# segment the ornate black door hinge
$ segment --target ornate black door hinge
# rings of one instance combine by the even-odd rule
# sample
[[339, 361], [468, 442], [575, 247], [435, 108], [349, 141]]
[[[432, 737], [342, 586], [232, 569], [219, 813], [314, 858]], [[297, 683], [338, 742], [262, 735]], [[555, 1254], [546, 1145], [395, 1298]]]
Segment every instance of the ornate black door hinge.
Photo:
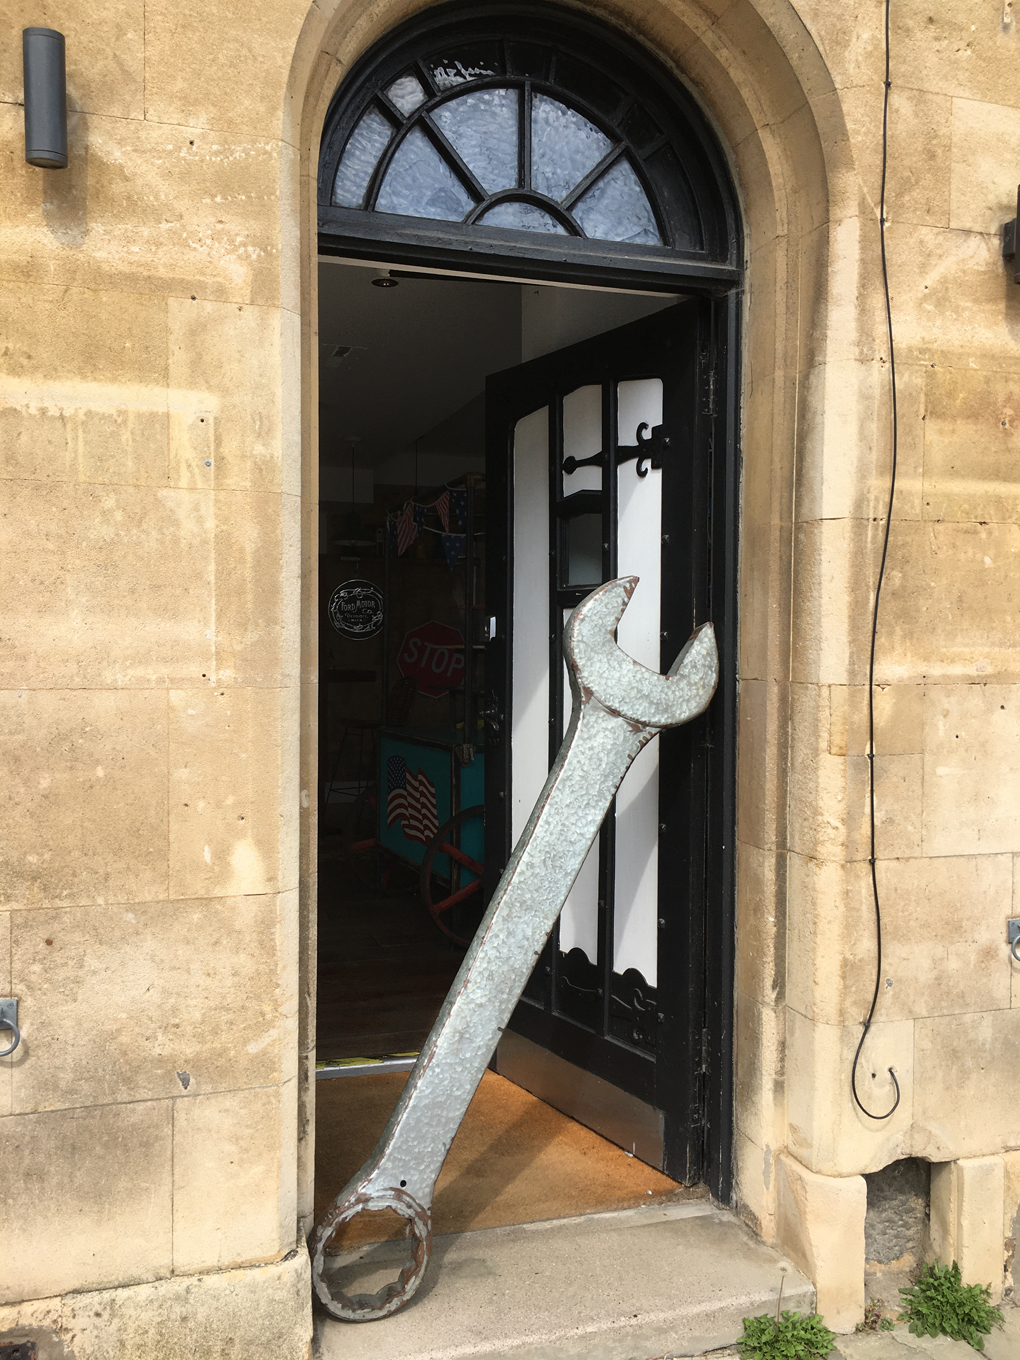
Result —
[[[635, 458], [637, 475], [642, 478], [647, 475], [648, 465], [657, 469], [662, 467], [662, 456], [670, 447], [670, 438], [664, 434], [662, 425], [651, 427], [645, 422], [640, 422], [635, 433], [636, 444], [629, 446], [621, 445], [617, 447], [617, 465], [623, 464]], [[604, 450], [580, 460], [570, 456], [563, 460], [562, 471], [569, 476], [580, 468], [588, 466], [605, 467], [605, 457]]]
[[637, 475], [642, 478], [647, 475], [648, 467], [642, 465], [647, 462], [651, 467], [658, 469], [662, 467], [662, 455], [670, 447], [670, 438], [664, 434], [662, 424], [650, 428], [646, 422], [640, 422], [635, 433], [636, 444], [632, 446], [617, 446], [617, 461], [618, 465], [635, 458]]

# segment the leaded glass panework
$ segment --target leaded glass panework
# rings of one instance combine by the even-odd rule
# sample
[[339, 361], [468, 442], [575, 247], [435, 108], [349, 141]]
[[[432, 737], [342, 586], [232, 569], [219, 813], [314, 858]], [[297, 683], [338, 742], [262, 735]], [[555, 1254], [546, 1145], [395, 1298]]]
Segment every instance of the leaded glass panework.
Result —
[[[663, 242], [649, 195], [621, 139], [598, 126], [577, 108], [538, 89], [527, 79], [515, 85], [495, 84], [491, 73], [453, 62], [422, 73], [406, 71], [365, 111], [346, 142], [334, 180], [333, 202], [342, 207], [368, 208], [406, 216], [465, 222], [484, 219], [489, 225], [657, 245]], [[442, 80], [429, 98], [422, 85], [438, 70]], [[384, 156], [392, 140], [396, 143], [391, 156]]]
[[447, 238], [471, 249], [498, 249], [498, 238], [563, 241], [562, 249], [579, 250], [583, 242], [613, 242], [632, 256], [676, 254], [729, 263], [734, 259], [737, 236], [733, 215], [719, 189], [720, 168], [712, 138], [681, 91], [668, 92], [662, 76], [620, 36], [543, 6], [521, 5], [432, 11], [363, 61], [341, 89], [327, 120], [320, 164], [320, 229], [348, 236], [397, 237], [417, 220], [446, 225]]

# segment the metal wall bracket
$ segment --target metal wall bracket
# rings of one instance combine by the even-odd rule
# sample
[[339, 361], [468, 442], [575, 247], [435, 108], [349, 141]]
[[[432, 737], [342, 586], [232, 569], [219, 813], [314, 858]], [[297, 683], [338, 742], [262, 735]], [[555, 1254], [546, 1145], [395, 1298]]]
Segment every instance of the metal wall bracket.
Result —
[[1020, 918], [1013, 918], [1008, 920], [1007, 924], [1008, 928], [1008, 941], [1013, 958], [1020, 964]]
[[1014, 261], [1014, 281], [1020, 284], [1020, 270], [1017, 263], [1017, 224], [1020, 219], [1020, 186], [1018, 186], [1017, 199], [1017, 217], [1008, 222], [1004, 223], [1002, 230], [1003, 234], [1003, 242], [1002, 251], [1004, 259]]
[[20, 1031], [18, 1027], [18, 1000], [14, 998], [0, 998], [0, 1057], [9, 1056], [18, 1046], [21, 1039]]

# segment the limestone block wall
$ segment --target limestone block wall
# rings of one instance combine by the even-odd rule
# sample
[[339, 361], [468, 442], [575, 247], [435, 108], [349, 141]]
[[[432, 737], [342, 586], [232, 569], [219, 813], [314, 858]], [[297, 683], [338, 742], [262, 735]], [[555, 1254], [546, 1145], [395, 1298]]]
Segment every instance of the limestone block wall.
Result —
[[[850, 1069], [874, 982], [875, 930], [868, 861], [867, 678], [870, 613], [889, 472], [889, 352], [882, 307], [878, 229], [883, 65], [881, 4], [852, 9], [806, 0], [796, 8], [831, 80], [832, 90], [808, 96], [832, 168], [841, 144], [840, 177], [830, 176], [826, 274], [797, 385], [796, 473], [790, 499], [792, 593], [790, 666], [769, 671], [750, 646], [743, 653], [741, 744], [761, 769], [755, 796], [741, 803], [738, 950], [738, 1153], [744, 1210], [769, 1233], [776, 1208], [776, 1150], [783, 1146], [811, 1172], [852, 1179], [910, 1155], [941, 1163], [993, 1157], [1020, 1147], [1020, 1080], [1017, 1075], [1020, 975], [1006, 948], [1006, 918], [1019, 913], [1015, 871], [1020, 842], [1020, 642], [1017, 571], [1020, 542], [1016, 433], [1020, 370], [1020, 291], [1001, 257], [1001, 225], [1015, 213], [1020, 164], [1020, 106], [1015, 81], [1020, 42], [1010, 7], [993, 0], [943, 6], [893, 0], [887, 243], [899, 389], [899, 481], [877, 654], [876, 739], [878, 881], [882, 896], [885, 951], [877, 1019], [858, 1076], [862, 1099], [879, 1114], [892, 1104], [891, 1065], [902, 1087], [902, 1103], [889, 1121], [869, 1121], [850, 1101]], [[788, 706], [789, 764], [768, 781], [769, 750], [747, 731], [766, 724], [766, 691]], [[1006, 1174], [1002, 1260], [1009, 1267], [1017, 1204], [1015, 1177]], [[826, 120], [836, 102], [843, 126], [837, 137]], [[745, 426], [745, 460], [754, 459], [754, 430]]]
[[[266, 1330], [281, 1357], [308, 1326], [307, 1281], [298, 1255], [297, 1175], [299, 1043], [300, 439], [299, 293], [289, 171], [296, 154], [283, 138], [281, 110], [304, 5], [272, 4], [252, 23], [239, 6], [12, 0], [0, 25], [0, 338], [0, 767], [0, 994], [20, 997], [23, 1044], [0, 1064], [0, 1304], [268, 1263], [264, 1295], [289, 1323]], [[70, 164], [65, 172], [34, 169], [23, 162], [21, 27], [45, 22], [67, 34]], [[197, 1330], [180, 1354], [226, 1354], [217, 1325], [188, 1290]], [[251, 1300], [233, 1311], [220, 1299], [224, 1327], [265, 1329]]]
[[[130, 1308], [147, 1309], [165, 1281], [166, 1317], [202, 1317], [215, 1271], [234, 1300], [273, 1288], [299, 1355], [309, 1333], [297, 1225], [309, 1199], [310, 911], [314, 901], [315, 526], [315, 167], [323, 113], [350, 61], [422, 4], [393, 0], [278, 0], [273, 5], [121, 0], [12, 0], [0, 44], [0, 628], [3, 841], [0, 847], [0, 993], [21, 996], [25, 1043], [0, 1065], [0, 1236], [6, 1248], [0, 1303], [146, 1283]], [[596, 8], [648, 44], [698, 93], [729, 151], [746, 216], [738, 851], [736, 1160], [739, 1206], [767, 1237], [792, 1224], [805, 1262], [833, 1256], [810, 1204], [845, 1204], [857, 1243], [864, 1174], [905, 1156], [971, 1166], [943, 1174], [947, 1241], [975, 1183], [1002, 1185], [1003, 1253], [1015, 1239], [1020, 1179], [1016, 1057], [1020, 975], [1004, 948], [1020, 845], [1020, 663], [1015, 556], [1020, 548], [1016, 462], [1020, 293], [998, 255], [1020, 176], [1019, 38], [1008, 3], [893, 0], [888, 249], [900, 388], [900, 481], [878, 655], [878, 852], [887, 941], [880, 1007], [860, 1086], [868, 1104], [885, 1109], [894, 1064], [904, 1099], [890, 1122], [870, 1123], [850, 1103], [849, 1067], [873, 980], [873, 919], [868, 895], [866, 689], [870, 611], [889, 463], [888, 374], [877, 226], [883, 61], [881, 0], [603, 0]], [[60, 173], [26, 167], [22, 147], [20, 28], [42, 22], [67, 34], [71, 165]], [[35, 1310], [39, 1327], [85, 1316], [74, 1301]], [[245, 1354], [286, 1354], [246, 1304], [258, 1334]], [[830, 1296], [851, 1314], [857, 1286]]]

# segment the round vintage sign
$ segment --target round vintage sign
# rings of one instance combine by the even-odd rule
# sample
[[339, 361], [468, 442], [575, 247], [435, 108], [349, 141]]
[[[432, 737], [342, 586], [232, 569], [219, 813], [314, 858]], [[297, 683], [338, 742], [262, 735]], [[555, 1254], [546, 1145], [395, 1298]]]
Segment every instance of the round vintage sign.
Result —
[[383, 621], [383, 597], [380, 588], [374, 583], [365, 579], [353, 578], [338, 586], [331, 595], [328, 606], [328, 614], [333, 627], [345, 638], [353, 640], [366, 640], [376, 636], [381, 632]]

